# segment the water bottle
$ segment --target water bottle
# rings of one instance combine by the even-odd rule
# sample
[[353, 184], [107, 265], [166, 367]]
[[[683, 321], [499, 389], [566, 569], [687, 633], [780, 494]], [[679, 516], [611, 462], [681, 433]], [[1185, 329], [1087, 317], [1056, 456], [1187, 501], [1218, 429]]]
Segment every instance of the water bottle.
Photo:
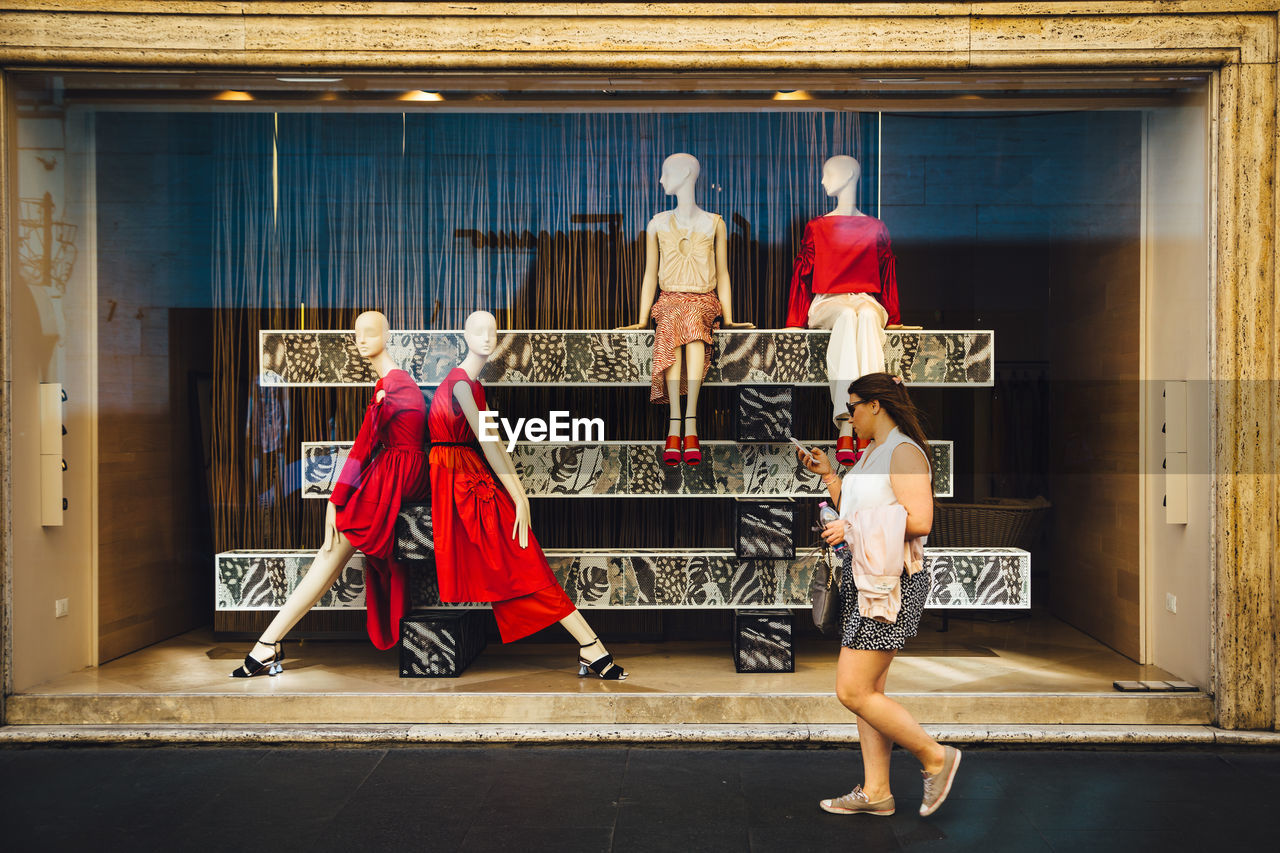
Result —
[[[823, 529], [831, 522], [839, 519], [839, 513], [825, 501], [820, 503], [819, 516], [820, 522]], [[845, 541], [841, 541], [835, 545], [831, 546], [834, 552], [838, 554], [846, 548]]]

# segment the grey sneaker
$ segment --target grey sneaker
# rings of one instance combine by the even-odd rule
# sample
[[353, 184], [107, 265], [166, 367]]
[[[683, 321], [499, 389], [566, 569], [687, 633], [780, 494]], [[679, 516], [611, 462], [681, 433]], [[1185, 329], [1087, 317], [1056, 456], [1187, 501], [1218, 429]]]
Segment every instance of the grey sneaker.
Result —
[[867, 796], [860, 786], [856, 786], [851, 792], [838, 798], [820, 800], [820, 807], [825, 811], [835, 814], [869, 813], [880, 816], [888, 816], [895, 813], [895, 803], [892, 796], [886, 798], [873, 803], [868, 800]]
[[945, 800], [950, 790], [961, 759], [961, 751], [949, 746], [944, 746], [945, 754], [943, 768], [936, 774], [931, 775], [922, 770], [924, 791], [922, 803], [919, 812], [921, 816], [931, 815]]

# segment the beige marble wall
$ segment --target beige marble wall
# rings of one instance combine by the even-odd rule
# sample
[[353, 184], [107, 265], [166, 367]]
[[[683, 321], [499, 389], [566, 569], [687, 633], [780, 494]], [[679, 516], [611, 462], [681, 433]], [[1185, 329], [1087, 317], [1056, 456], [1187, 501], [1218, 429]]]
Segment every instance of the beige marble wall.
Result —
[[12, 579], [11, 504], [12, 486], [10, 472], [11, 453], [10, 368], [11, 314], [10, 310], [12, 233], [9, 226], [10, 168], [11, 157], [10, 84], [9, 74], [0, 72], [0, 726], [6, 722], [7, 697], [12, 693], [11, 640], [12, 610]]
[[1217, 385], [1214, 449], [1219, 475], [1214, 502], [1215, 668], [1218, 722], [1226, 728], [1272, 728], [1280, 717], [1276, 637], [1280, 622], [1280, 573], [1271, 565], [1280, 546], [1280, 424], [1280, 350], [1276, 288], [1276, 31], [1280, 0], [1219, 0], [1160, 2], [861, 4], [599, 4], [183, 3], [99, 2], [0, 2], [0, 62], [7, 66], [202, 70], [307, 69], [411, 71], [427, 72], [502, 69], [567, 72], [697, 70], [729, 72], [864, 69], [1002, 69], [1217, 68], [1214, 184], [1216, 260], [1213, 372]]

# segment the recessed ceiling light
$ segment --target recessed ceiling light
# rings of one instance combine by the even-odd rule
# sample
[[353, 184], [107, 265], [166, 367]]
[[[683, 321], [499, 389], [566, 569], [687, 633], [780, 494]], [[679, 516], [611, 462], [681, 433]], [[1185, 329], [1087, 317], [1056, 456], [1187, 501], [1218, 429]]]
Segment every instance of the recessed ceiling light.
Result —
[[443, 96], [437, 92], [429, 92], [421, 90], [413, 90], [404, 93], [398, 96], [397, 100], [408, 101], [444, 101]]
[[343, 78], [339, 77], [276, 77], [275, 79], [281, 82], [292, 83], [328, 83], [341, 82]]
[[790, 90], [788, 91], [778, 91], [772, 97], [773, 100], [808, 100], [812, 99], [812, 95], [808, 92], [804, 90]]
[[254, 99], [252, 94], [246, 91], [232, 90], [225, 90], [214, 95], [213, 98], [217, 100], [240, 101], [250, 101]]

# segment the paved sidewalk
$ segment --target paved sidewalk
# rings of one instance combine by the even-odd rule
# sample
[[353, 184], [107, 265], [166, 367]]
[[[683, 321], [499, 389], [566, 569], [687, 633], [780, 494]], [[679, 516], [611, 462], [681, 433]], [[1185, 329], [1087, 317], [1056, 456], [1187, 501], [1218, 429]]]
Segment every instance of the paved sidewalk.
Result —
[[857, 750], [711, 749], [617, 747], [413, 747], [386, 749], [365, 747], [293, 748], [159, 747], [0, 749], [0, 847], [7, 851], [116, 850], [143, 851], [380, 851], [384, 850], [619, 851], [1054, 851], [1272, 849], [1275, 845], [1275, 801], [1280, 792], [1280, 749], [1168, 749], [1156, 751], [967, 750], [951, 799], [930, 819], [917, 816], [921, 784], [910, 755], [895, 751], [893, 782], [899, 810], [893, 817], [831, 816], [818, 810], [817, 799], [846, 792], [861, 778]]

